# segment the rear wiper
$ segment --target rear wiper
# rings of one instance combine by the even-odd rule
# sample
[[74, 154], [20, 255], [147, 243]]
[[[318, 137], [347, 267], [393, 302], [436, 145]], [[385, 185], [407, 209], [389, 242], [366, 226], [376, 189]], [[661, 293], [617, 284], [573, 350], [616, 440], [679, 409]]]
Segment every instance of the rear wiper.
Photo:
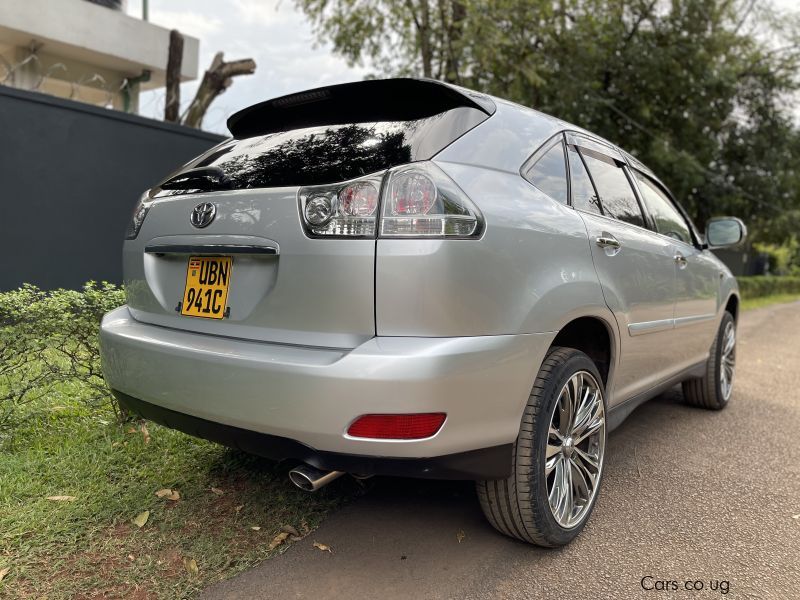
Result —
[[208, 166], [190, 169], [182, 172], [161, 183], [159, 187], [166, 190], [190, 190], [208, 191], [229, 190], [233, 188], [231, 180], [220, 168], [212, 166]]

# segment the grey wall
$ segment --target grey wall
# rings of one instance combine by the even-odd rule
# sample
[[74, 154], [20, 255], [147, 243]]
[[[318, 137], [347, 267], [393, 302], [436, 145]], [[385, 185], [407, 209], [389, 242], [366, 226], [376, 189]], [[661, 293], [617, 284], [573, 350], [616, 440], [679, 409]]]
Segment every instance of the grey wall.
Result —
[[26, 281], [47, 289], [58, 287], [78, 288], [89, 279], [121, 282], [121, 246], [123, 234], [135, 203], [142, 192], [156, 183], [175, 168], [223, 139], [213, 134], [0, 85], [0, 290], [14, 289]]

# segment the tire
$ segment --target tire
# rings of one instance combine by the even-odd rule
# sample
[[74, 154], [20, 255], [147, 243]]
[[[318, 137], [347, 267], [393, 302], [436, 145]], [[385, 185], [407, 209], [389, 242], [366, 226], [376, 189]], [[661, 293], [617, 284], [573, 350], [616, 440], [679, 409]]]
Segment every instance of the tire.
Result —
[[710, 350], [710, 354], [707, 362], [705, 376], [685, 381], [682, 385], [685, 400], [688, 404], [712, 410], [720, 410], [726, 407], [730, 399], [731, 395], [735, 371], [736, 337], [736, 326], [733, 316], [728, 312], [724, 312], [719, 329]]
[[[479, 500], [486, 518], [501, 533], [539, 546], [556, 547], [567, 544], [578, 535], [585, 525], [593, 509], [602, 475], [603, 461], [607, 435], [605, 417], [607, 411], [603, 382], [593, 361], [583, 353], [571, 348], [553, 347], [546, 356], [539, 371], [524, 411], [520, 430], [512, 455], [512, 473], [508, 479], [476, 482]], [[564, 391], [569, 396], [584, 396], [584, 411], [572, 410], [576, 418], [563, 417]], [[567, 499], [560, 505], [557, 490], [567, 489], [572, 499], [572, 509], [560, 511], [549, 500], [552, 495], [560, 506], [566, 507]], [[590, 393], [570, 394], [575, 381], [582, 381]], [[579, 450], [591, 458], [598, 458], [596, 470], [579, 455]], [[582, 434], [577, 426], [574, 439], [572, 425], [566, 426], [567, 422], [580, 424], [585, 419], [585, 429]], [[575, 443], [586, 431], [594, 431], [581, 441]], [[555, 488], [557, 479], [569, 484]], [[593, 483], [590, 497], [581, 488], [588, 492], [589, 482]], [[571, 522], [572, 510], [581, 509]], [[593, 481], [585, 476], [594, 473]]]

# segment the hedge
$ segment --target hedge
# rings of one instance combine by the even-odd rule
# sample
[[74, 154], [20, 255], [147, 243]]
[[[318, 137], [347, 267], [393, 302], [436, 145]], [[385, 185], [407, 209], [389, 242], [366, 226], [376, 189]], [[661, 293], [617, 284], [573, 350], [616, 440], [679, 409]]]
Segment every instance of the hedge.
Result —
[[0, 293], [0, 438], [12, 433], [17, 419], [31, 412], [22, 406], [34, 404], [41, 398], [70, 389], [80, 389], [82, 399], [92, 405], [109, 404], [122, 417], [102, 377], [98, 338], [99, 324], [103, 314], [123, 304], [125, 300], [123, 289], [113, 284], [88, 282], [81, 291], [59, 289], [48, 292], [27, 284], [16, 290]]
[[800, 277], [788, 276], [749, 276], [745, 277], [737, 277], [742, 298], [747, 299], [757, 298], [779, 294], [796, 294], [800, 295]]

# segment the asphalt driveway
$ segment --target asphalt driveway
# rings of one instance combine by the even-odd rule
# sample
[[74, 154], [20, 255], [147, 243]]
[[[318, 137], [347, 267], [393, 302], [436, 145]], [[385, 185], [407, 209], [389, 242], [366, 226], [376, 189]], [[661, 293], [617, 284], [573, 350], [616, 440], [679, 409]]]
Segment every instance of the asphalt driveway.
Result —
[[[368, 494], [327, 519], [324, 525], [281, 555], [244, 574], [210, 588], [203, 597], [210, 599], [279, 597], [284, 598], [579, 598], [759, 598], [782, 600], [800, 597], [800, 303], [747, 312], [741, 317], [737, 380], [731, 405], [720, 414], [683, 406], [678, 388], [640, 407], [609, 438], [605, 479], [594, 514], [581, 536], [564, 550], [542, 550], [502, 537], [484, 522], [471, 484], [380, 478]], [[331, 547], [330, 554], [313, 547], [314, 540]]]

